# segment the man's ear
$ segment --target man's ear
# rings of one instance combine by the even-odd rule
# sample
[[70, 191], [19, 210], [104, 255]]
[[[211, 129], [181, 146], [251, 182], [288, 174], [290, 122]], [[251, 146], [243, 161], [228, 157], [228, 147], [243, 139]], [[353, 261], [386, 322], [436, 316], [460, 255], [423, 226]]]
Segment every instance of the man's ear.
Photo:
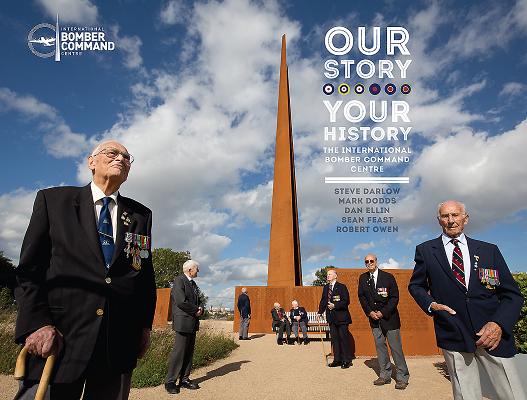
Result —
[[95, 169], [95, 157], [91, 155], [87, 157], [87, 163], [89, 168], [92, 172], [93, 173]]

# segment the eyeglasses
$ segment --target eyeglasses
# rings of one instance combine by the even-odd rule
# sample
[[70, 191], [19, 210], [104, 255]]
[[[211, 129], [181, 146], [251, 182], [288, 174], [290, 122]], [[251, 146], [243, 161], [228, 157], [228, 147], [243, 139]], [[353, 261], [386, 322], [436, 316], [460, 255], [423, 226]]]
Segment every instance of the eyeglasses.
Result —
[[375, 260], [371, 259], [367, 259], [366, 261], [365, 259], [365, 264], [371, 264], [375, 263]]
[[121, 154], [125, 162], [129, 164], [133, 163], [134, 159], [134, 157], [130, 154], [126, 152], [123, 152], [117, 149], [113, 148], [107, 148], [109, 149], [103, 149], [98, 152], [98, 153], [91, 155], [94, 156], [94, 157], [102, 153], [106, 155], [108, 157], [112, 159], [116, 159]]

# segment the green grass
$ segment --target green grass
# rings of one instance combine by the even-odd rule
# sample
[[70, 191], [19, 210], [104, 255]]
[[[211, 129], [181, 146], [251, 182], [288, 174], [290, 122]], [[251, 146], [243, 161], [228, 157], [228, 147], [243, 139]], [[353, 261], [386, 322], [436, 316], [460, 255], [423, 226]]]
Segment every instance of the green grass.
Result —
[[[137, 366], [133, 373], [132, 380], [132, 387], [147, 387], [160, 385], [164, 382], [167, 372], [167, 366], [169, 355], [172, 349], [174, 338], [174, 331], [167, 329], [165, 330], [154, 330], [152, 333], [150, 346], [144, 358], [139, 361]], [[215, 333], [205, 330], [197, 333], [194, 355], [193, 358], [193, 368], [201, 367], [209, 364], [216, 360], [227, 357], [238, 346], [232, 338], [222, 334]]]
[[14, 343], [14, 324], [16, 316], [15, 312], [2, 310], [0, 313], [0, 374], [13, 374], [17, 356], [20, 349], [20, 346]]

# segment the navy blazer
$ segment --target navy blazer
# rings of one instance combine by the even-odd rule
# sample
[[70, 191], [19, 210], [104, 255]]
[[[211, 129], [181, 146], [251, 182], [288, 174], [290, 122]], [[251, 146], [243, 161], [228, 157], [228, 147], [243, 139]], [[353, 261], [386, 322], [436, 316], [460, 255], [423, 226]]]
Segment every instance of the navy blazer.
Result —
[[300, 316], [301, 317], [299, 322], [303, 322], [307, 325], [309, 321], [308, 318], [307, 313], [304, 307], [299, 306], [296, 310], [294, 308], [290, 309], [290, 313], [289, 314], [291, 322], [297, 321], [293, 318], [296, 316]]
[[240, 314], [241, 318], [245, 318], [249, 317], [251, 313], [250, 300], [249, 296], [245, 293], [241, 293], [238, 298], [237, 305], [238, 310]]
[[351, 316], [348, 309], [350, 302], [349, 293], [347, 287], [343, 284], [337, 281], [334, 286], [331, 301], [336, 307], [332, 310], [327, 309], [329, 283], [324, 286], [322, 295], [319, 306], [319, 314], [326, 312], [326, 319], [329, 324], [342, 325], [347, 324], [351, 324], [352, 322]]
[[[503, 329], [502, 338], [497, 348], [489, 352], [492, 356], [511, 357], [516, 354], [513, 332], [513, 328], [519, 316], [523, 301], [521, 293], [498, 247], [493, 244], [467, 238], [470, 260], [463, 260], [470, 263], [471, 269], [468, 290], [456, 280], [450, 267], [441, 237], [420, 244], [416, 248], [414, 270], [408, 288], [410, 293], [421, 308], [433, 316], [437, 345], [448, 350], [473, 353], [476, 349], [477, 333], [488, 321], [496, 322]], [[499, 284], [489, 289], [481, 282], [479, 276], [479, 268], [496, 270], [499, 276]], [[454, 316], [445, 311], [427, 311], [432, 301], [449, 306], [457, 312]]]
[[[35, 201], [32, 216], [23, 241], [19, 265], [16, 270], [17, 284], [15, 291], [18, 308], [15, 336], [16, 343], [23, 343], [29, 334], [46, 325], [54, 325], [64, 336], [64, 348], [57, 360], [52, 383], [64, 383], [76, 381], [85, 370], [95, 349], [98, 337], [103, 335], [106, 339], [108, 362], [116, 372], [130, 371], [135, 367], [143, 328], [151, 328], [156, 304], [156, 291], [151, 251], [143, 258], [139, 269], [132, 267], [132, 259], [126, 252], [126, 234], [135, 234], [151, 238], [152, 213], [148, 208], [131, 199], [118, 195], [117, 200], [118, 214], [115, 247], [114, 255], [110, 268], [106, 268], [97, 232], [91, 188], [88, 184], [84, 187], [60, 187], [45, 189], [38, 192]], [[44, 362], [40, 357], [30, 356], [27, 363], [26, 379], [35, 380], [40, 378]]]
[[[358, 297], [366, 316], [368, 316], [371, 327], [379, 327], [385, 332], [390, 330], [400, 329], [400, 319], [397, 307], [399, 300], [399, 295], [397, 283], [393, 275], [385, 271], [378, 269], [377, 281], [375, 290], [374, 292], [368, 283], [370, 273], [366, 272], [360, 275], [358, 287]], [[371, 311], [381, 311], [384, 317], [380, 320], [374, 320], [369, 315]]]

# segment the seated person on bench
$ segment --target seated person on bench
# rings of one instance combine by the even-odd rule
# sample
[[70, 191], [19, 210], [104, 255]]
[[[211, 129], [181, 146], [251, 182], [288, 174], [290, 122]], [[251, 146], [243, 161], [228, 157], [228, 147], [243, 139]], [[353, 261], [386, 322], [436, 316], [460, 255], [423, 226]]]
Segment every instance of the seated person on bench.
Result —
[[299, 325], [302, 332], [304, 346], [308, 344], [308, 337], [307, 333], [308, 317], [307, 313], [304, 307], [300, 307], [297, 300], [292, 300], [292, 307], [289, 316], [292, 324], [292, 328], [295, 338], [295, 343], [297, 340], [299, 344], [302, 344], [302, 340], [299, 340]]
[[274, 303], [274, 308], [270, 311], [273, 319], [272, 325], [273, 331], [278, 332], [277, 342], [278, 346], [283, 344], [283, 333], [285, 329], [287, 338], [287, 343], [290, 344], [290, 340], [291, 326], [286, 313], [284, 309], [281, 307], [279, 303]]

